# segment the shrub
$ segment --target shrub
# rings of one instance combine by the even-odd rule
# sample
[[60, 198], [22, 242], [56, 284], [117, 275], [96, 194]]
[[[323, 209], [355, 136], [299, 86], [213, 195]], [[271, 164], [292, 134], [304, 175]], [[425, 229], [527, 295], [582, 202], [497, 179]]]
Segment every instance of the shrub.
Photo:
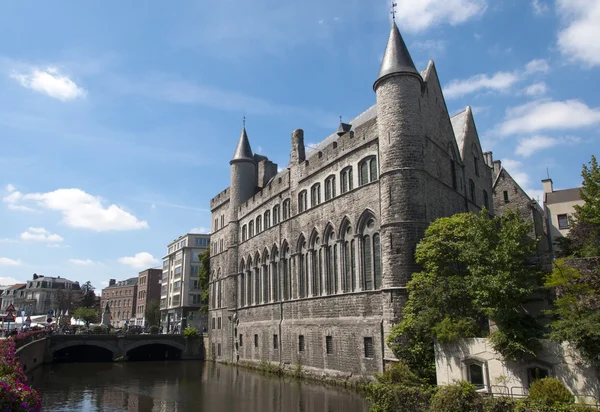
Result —
[[547, 405], [552, 405], [556, 403], [570, 404], [574, 403], [575, 398], [566, 386], [558, 380], [554, 378], [542, 378], [534, 381], [530, 386], [528, 400], [535, 402], [541, 402]]
[[478, 411], [481, 398], [477, 392], [475, 386], [465, 381], [462, 381], [456, 384], [441, 387], [434, 396], [431, 403], [431, 410], [437, 412], [463, 412]]
[[155, 325], [151, 325], [149, 329], [151, 334], [153, 335], [157, 335], [159, 331], [159, 327]]
[[391, 412], [400, 411], [423, 412], [428, 411], [433, 389], [427, 386], [407, 386], [400, 384], [394, 384], [377, 382], [367, 385], [366, 389], [367, 393], [366, 397], [371, 404], [370, 412]]
[[41, 410], [41, 401], [37, 392], [28, 386], [28, 380], [24, 373], [15, 353], [16, 349], [15, 342], [11, 339], [0, 340], [0, 411], [23, 412], [37, 412]]
[[188, 327], [183, 331], [184, 338], [189, 339], [193, 339], [198, 337], [199, 336], [199, 332], [197, 328], [193, 327]]
[[50, 332], [46, 330], [32, 330], [30, 331], [16, 334], [12, 338], [14, 341], [17, 349], [31, 342], [48, 336]]
[[522, 399], [518, 404], [514, 411], [517, 412], [588, 412], [597, 411], [597, 409], [581, 404], [574, 404], [556, 403], [552, 405], [549, 405], [542, 401], [532, 401], [529, 399]]
[[92, 329], [92, 333], [95, 334], [107, 334], [108, 332], [108, 328], [105, 326], [94, 326]]
[[375, 376], [378, 381], [382, 383], [409, 385], [407, 386], [421, 385], [425, 384], [425, 381], [416, 375], [407, 365], [402, 362], [397, 362], [387, 366], [383, 374], [376, 374]]
[[496, 398], [487, 398], [483, 400], [482, 404], [482, 408], [483, 412], [514, 412], [518, 404], [518, 400], [506, 397], [500, 397]]

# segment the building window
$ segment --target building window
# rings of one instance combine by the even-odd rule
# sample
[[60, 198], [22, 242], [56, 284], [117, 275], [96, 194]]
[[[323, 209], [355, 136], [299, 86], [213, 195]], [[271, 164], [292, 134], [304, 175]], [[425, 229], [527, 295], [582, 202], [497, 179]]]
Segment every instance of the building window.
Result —
[[476, 204], [475, 189], [475, 185], [473, 181], [473, 180], [470, 179], [469, 182], [470, 195], [470, 199], [472, 203]]
[[549, 377], [549, 372], [547, 369], [535, 367], [531, 367], [533, 368], [528, 368], [527, 370], [528, 388], [535, 380], [542, 379], [548, 377]]
[[365, 358], [374, 358], [374, 351], [373, 338], [371, 337], [364, 337], [364, 354]]
[[569, 224], [568, 215], [566, 214], [559, 214], [561, 215], [557, 215], [559, 229], [567, 229], [569, 228]]
[[[221, 215], [221, 228], [225, 227], [224, 226], [224, 215]], [[186, 245], [185, 241], [184, 243], [184, 247]]]
[[278, 336], [279, 335], [275, 334], [273, 336], [273, 347], [276, 351], [278, 348]]
[[259, 340], [258, 338], [258, 334], [255, 334], [254, 337], [254, 347], [256, 347], [257, 349]]
[[474, 385], [479, 389], [484, 388], [484, 380], [483, 369], [482, 365], [475, 363], [467, 365], [467, 374], [468, 382]]
[[213, 317], [212, 320], [212, 327], [213, 331], [215, 329], [215, 325], [216, 321], [214, 320], [217, 319]]
[[326, 354], [333, 354], [333, 343], [332, 336], [326, 336], [325, 342], [326, 344]]
[[248, 227], [249, 227], [248, 235], [249, 237], [250, 238], [254, 236], [254, 221], [251, 220], [249, 223]]
[[218, 218], [214, 220], [214, 230], [217, 231], [218, 229]]
[[456, 164], [454, 160], [452, 158], [451, 160], [451, 169], [452, 185], [453, 189], [457, 190], [457, 185], [456, 168]]
[[330, 175], [325, 181], [325, 201], [329, 200], [335, 197], [335, 189], [336, 191], [335, 182], [335, 175]]
[[308, 191], [304, 190], [299, 193], [298, 198], [298, 211], [299, 213], [304, 212], [307, 208], [307, 192]]
[[221, 356], [221, 345], [219, 342], [217, 346], [218, 351], [217, 356]]
[[483, 199], [484, 207], [489, 210], [489, 202], [488, 195], [487, 191], [483, 190]]
[[242, 230], [242, 241], [246, 241], [247, 239], [247, 225], [243, 225]]
[[217, 329], [221, 329], [222, 325], [222, 319], [220, 316], [217, 321], [217, 325], [218, 325]]
[[506, 203], [510, 202], [509, 201], [509, 198], [508, 191], [503, 191], [504, 201]]
[[377, 178], [377, 166], [376, 159], [374, 156], [363, 160], [359, 164], [359, 185], [364, 185], [371, 182], [375, 181]]
[[300, 352], [304, 352], [305, 350], [305, 346], [304, 335], [299, 335], [298, 340], [298, 351]]
[[320, 204], [321, 202], [320, 187], [320, 183], [315, 183], [311, 188], [311, 207], [314, 207]]
[[265, 211], [264, 216], [264, 226], [265, 230], [269, 228], [271, 225], [270, 211]]
[[474, 157], [474, 168], [476, 176], [479, 176], [479, 169], [478, 158], [476, 157]]
[[380, 239], [380, 234], [375, 232], [376, 228], [375, 219], [369, 219], [363, 231], [362, 243], [363, 279], [363, 284], [364, 290], [376, 290], [380, 288], [381, 284], [381, 262]]
[[273, 225], [275, 225], [279, 223], [280, 215], [280, 209], [279, 205], [275, 205], [273, 209]]
[[283, 203], [283, 220], [285, 220], [291, 217], [290, 199], [286, 199]]
[[341, 193], [345, 193], [348, 191], [353, 189], [353, 178], [352, 167], [347, 167], [341, 171]]
[[243, 346], [243, 334], [239, 334], [239, 345], [240, 347]]
[[258, 216], [256, 219], [256, 233], [259, 234], [262, 230], [262, 220], [261, 216]]

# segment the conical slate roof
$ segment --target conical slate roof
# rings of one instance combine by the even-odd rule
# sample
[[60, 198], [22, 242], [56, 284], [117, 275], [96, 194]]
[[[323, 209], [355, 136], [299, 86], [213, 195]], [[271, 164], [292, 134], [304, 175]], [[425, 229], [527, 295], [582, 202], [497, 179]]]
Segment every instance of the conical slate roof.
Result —
[[252, 152], [247, 134], [245, 127], [244, 127], [241, 134], [236, 150], [231, 162], [243, 160], [249, 160], [254, 161], [253, 153]]
[[377, 79], [374, 84], [374, 90], [376, 87], [378, 82], [385, 77], [398, 73], [407, 73], [419, 75], [404, 41], [395, 22], [393, 22], [383, 59]]

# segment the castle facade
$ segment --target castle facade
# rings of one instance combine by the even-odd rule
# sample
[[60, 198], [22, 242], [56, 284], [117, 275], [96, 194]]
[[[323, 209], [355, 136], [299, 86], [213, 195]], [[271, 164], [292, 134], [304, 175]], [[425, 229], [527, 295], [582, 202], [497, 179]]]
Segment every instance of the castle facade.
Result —
[[406, 284], [418, 268], [414, 260], [415, 249], [429, 223], [438, 218], [485, 207], [493, 213], [491, 152], [483, 154], [470, 107], [450, 119], [433, 61], [423, 72], [418, 72], [397, 27], [393, 24], [379, 73], [373, 86], [377, 103], [329, 136], [306, 155], [303, 132], [300, 128], [292, 133], [290, 163], [282, 172], [267, 158], [253, 153], [244, 127], [232, 160], [230, 186], [212, 199], [211, 268], [209, 314], [209, 356], [219, 361], [236, 362], [268, 362], [291, 368], [301, 365], [304, 371], [356, 376], [382, 371], [386, 361], [395, 358], [385, 343], [391, 328], [401, 317], [403, 305], [407, 299]]

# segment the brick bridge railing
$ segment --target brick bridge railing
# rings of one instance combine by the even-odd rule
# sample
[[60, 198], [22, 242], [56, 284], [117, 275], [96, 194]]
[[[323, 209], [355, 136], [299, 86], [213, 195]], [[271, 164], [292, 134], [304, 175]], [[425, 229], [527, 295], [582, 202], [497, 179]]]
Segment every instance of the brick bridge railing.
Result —
[[111, 351], [114, 359], [128, 356], [128, 352], [141, 346], [155, 344], [160, 344], [180, 350], [182, 354], [181, 359], [204, 359], [204, 346], [202, 338], [192, 339], [186, 339], [181, 335], [70, 335], [51, 335], [46, 340], [46, 346], [45, 361], [48, 362], [52, 360], [56, 351], [66, 348], [76, 346], [97, 346]]

